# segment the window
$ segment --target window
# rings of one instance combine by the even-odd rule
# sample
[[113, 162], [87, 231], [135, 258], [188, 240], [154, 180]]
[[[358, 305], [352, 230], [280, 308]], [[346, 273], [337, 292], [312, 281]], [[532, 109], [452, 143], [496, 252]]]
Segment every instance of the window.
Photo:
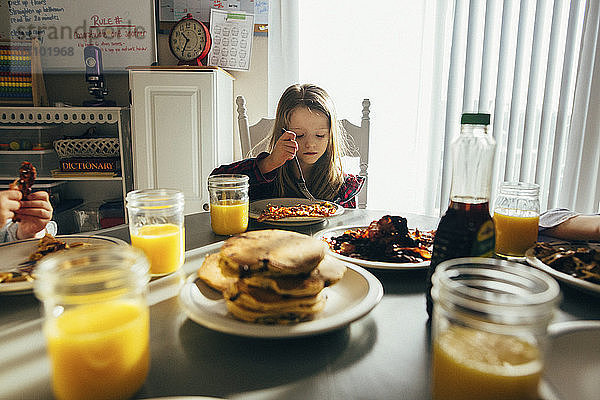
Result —
[[[518, 180], [541, 184], [541, 208], [566, 207], [582, 212], [598, 212], [600, 197], [599, 159], [600, 155], [600, 115], [592, 105], [600, 102], [600, 85], [596, 84], [600, 63], [596, 50], [600, 28], [600, 3], [583, 0], [523, 1], [430, 0], [420, 1], [399, 0], [382, 9], [358, 0], [294, 1], [276, 1], [269, 30], [269, 57], [287, 60], [287, 68], [269, 68], [286, 76], [285, 83], [310, 82], [323, 86], [334, 97], [340, 117], [357, 123], [361, 116], [361, 99], [371, 99], [371, 137], [369, 167], [369, 208], [439, 215], [448, 205], [450, 171], [448, 146], [459, 130], [460, 115], [464, 112], [488, 112], [492, 114], [492, 132], [497, 142], [492, 198], [501, 181]], [[287, 58], [271, 50], [271, 41], [287, 54]]]
[[423, 58], [431, 57], [432, 48], [424, 48], [427, 6], [425, 2], [406, 0], [391, 3], [393, 10], [369, 6], [366, 2], [337, 0], [332, 1], [302, 0], [299, 4], [299, 82], [312, 82], [325, 88], [334, 99], [339, 117], [360, 125], [363, 98], [371, 99], [371, 134], [369, 168], [369, 208], [396, 210], [400, 212], [422, 212], [423, 194], [424, 190], [434, 190], [423, 180], [427, 157], [427, 138], [421, 130], [418, 119], [421, 106], [417, 100], [421, 97], [421, 76], [428, 73], [421, 63]]

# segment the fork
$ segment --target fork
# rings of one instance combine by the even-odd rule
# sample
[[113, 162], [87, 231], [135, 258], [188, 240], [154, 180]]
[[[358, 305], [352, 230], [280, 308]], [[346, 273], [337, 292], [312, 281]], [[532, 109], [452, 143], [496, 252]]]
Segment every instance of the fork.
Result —
[[[299, 161], [296, 155], [295, 154], [294, 158], [296, 165], [298, 169], [300, 178], [297, 182], [298, 187], [302, 193], [303, 194], [310, 200], [313, 201], [317, 201], [317, 199], [311, 194], [306, 185], [302, 170], [300, 166]], [[283, 128], [282, 129], [282, 133], [285, 133], [287, 129]]]
[[300, 177], [298, 181], [297, 182], [298, 187], [303, 194], [310, 200], [312, 201], [316, 201], [317, 199], [311, 194], [306, 185], [306, 183], [299, 162], [298, 158], [294, 155], [295, 162], [299, 172]]
[[2, 274], [11, 273], [22, 273], [30, 267], [34, 266], [37, 262], [37, 260], [27, 260], [15, 266], [11, 267], [7, 269], [0, 269], [0, 273]]

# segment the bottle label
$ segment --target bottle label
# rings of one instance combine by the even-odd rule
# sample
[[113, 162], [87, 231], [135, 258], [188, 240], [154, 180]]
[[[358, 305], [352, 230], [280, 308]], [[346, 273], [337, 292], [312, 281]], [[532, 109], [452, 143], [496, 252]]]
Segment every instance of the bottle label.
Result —
[[476, 235], [476, 240], [473, 244], [471, 255], [474, 256], [489, 257], [493, 256], [495, 247], [495, 231], [494, 224], [492, 220], [488, 220], [482, 224]]

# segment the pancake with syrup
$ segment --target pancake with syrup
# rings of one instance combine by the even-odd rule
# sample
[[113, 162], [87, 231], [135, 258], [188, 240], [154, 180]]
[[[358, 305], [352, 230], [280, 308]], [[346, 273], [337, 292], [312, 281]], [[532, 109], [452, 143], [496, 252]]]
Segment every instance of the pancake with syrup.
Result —
[[325, 296], [319, 295], [316, 302], [309, 306], [304, 305], [275, 309], [264, 311], [258, 311], [247, 308], [233, 301], [226, 301], [227, 310], [237, 319], [248, 322], [266, 324], [277, 324], [284, 325], [297, 323], [307, 321], [313, 319], [319, 312], [323, 310], [326, 301]]
[[280, 276], [309, 274], [325, 256], [328, 246], [323, 242], [315, 238], [295, 232], [271, 229], [243, 233], [226, 240], [221, 250], [220, 266], [224, 274], [230, 276], [244, 277], [258, 274], [266, 276]]
[[271, 277], [258, 275], [242, 278], [238, 278], [224, 275], [219, 265], [220, 253], [213, 253], [206, 257], [200, 268], [197, 270], [198, 277], [210, 287], [221, 292], [225, 291], [230, 285], [240, 279], [247, 285], [271, 290], [280, 295], [300, 297], [315, 295], [319, 293], [323, 288], [334, 284], [342, 278], [346, 270], [344, 263], [328, 254], [309, 275], [298, 275]]
[[[226, 240], [220, 252], [207, 256], [197, 273], [198, 277], [210, 287], [219, 291], [223, 294], [228, 311], [236, 318], [243, 321], [268, 324], [287, 324], [310, 320], [324, 308], [326, 300], [323, 288], [334, 284], [342, 278], [346, 270], [344, 263], [334, 257], [320, 253], [322, 242], [309, 236], [286, 231], [266, 230], [239, 235]], [[293, 262], [297, 262], [302, 267], [294, 268]], [[306, 249], [306, 254], [300, 254]]]

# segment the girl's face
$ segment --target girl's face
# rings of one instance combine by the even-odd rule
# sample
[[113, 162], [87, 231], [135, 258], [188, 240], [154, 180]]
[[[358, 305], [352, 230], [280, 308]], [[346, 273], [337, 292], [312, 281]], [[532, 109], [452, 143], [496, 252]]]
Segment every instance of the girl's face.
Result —
[[298, 144], [297, 158], [303, 163], [310, 165], [316, 163], [319, 158], [326, 152], [330, 138], [329, 120], [326, 115], [318, 111], [314, 111], [304, 107], [298, 107], [291, 112], [290, 119], [290, 125], [287, 129], [296, 133], [296, 140]]

